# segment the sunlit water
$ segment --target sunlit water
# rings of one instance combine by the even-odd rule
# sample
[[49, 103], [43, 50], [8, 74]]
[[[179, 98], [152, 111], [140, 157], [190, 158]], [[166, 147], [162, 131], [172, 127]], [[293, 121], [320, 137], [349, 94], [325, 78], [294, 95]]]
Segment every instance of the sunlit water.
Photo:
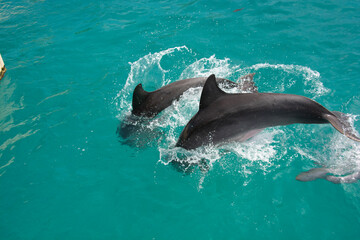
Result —
[[[105, 1], [101, 3], [85, 1], [8, 1], [0, 3], [0, 50], [8, 70], [0, 85], [0, 239], [339, 239], [358, 238], [360, 231], [360, 198], [359, 183], [336, 185], [321, 179], [307, 183], [295, 181], [296, 175], [315, 167], [328, 167], [337, 175], [360, 170], [360, 145], [340, 134], [330, 125], [296, 125], [266, 129], [245, 143], [229, 143], [219, 146], [206, 146], [189, 151], [174, 147], [183, 128], [198, 109], [201, 88], [191, 89], [155, 118], [138, 125], [139, 130], [127, 140], [117, 135], [117, 128], [131, 112], [132, 90], [141, 82], [145, 90], [152, 91], [176, 80], [213, 74], [235, 81], [245, 74], [256, 73], [254, 79], [259, 91], [298, 94], [314, 99], [329, 109], [348, 113], [355, 129], [360, 130], [360, 27], [360, 5], [355, 2], [333, 1], [292, 2], [211, 2], [185, 1], [139, 2]], [[179, 172], [172, 161], [184, 161], [192, 164], [186, 173]]]

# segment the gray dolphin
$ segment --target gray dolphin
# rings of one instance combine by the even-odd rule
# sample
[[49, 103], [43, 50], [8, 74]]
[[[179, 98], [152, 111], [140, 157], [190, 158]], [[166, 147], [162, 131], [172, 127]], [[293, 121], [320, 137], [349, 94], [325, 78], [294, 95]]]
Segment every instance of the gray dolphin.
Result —
[[193, 118], [188, 123], [183, 130], [175, 146], [187, 149], [194, 149], [201, 146], [209, 144], [217, 144], [232, 141], [244, 141], [250, 138], [265, 128], [269, 127], [299, 123], [309, 124], [314, 123], [320, 124], [329, 123], [342, 134], [356, 141], [360, 141], [360, 138], [353, 134], [344, 114], [339, 112], [331, 112], [317, 102], [303, 96], [287, 94], [267, 93], [251, 93], [229, 94], [221, 90], [217, 85], [215, 75], [211, 75], [206, 81], [202, 91], [200, 102], [199, 110]]
[[330, 169], [326, 168], [314, 168], [307, 171], [300, 173], [297, 177], [296, 175], [296, 180], [304, 182], [311, 181], [313, 181], [317, 179], [324, 179], [326, 178], [328, 173], [330, 173]]
[[300, 173], [296, 178], [296, 180], [305, 182], [308, 181], [313, 181], [317, 179], [324, 179], [331, 182], [336, 184], [345, 183], [352, 183], [357, 182], [360, 178], [360, 171], [354, 172], [350, 174], [348, 174], [344, 176], [340, 176], [328, 175], [331, 174], [331, 170], [327, 168], [313, 168], [308, 171]]
[[[142, 84], [138, 84], [135, 88], [133, 93], [132, 106], [132, 114], [137, 116], [141, 116], [150, 118], [154, 117], [163, 110], [171, 105], [174, 100], [178, 100], [183, 93], [189, 89], [197, 87], [202, 87], [207, 79], [206, 77], [200, 77], [196, 78], [192, 78], [181, 80], [171, 83], [156, 90], [151, 92], [148, 92], [143, 89]], [[253, 80], [254, 73], [252, 73], [247, 75], [240, 78], [243, 84], [239, 84], [224, 78], [216, 78], [216, 81], [224, 86], [225, 89], [229, 89], [237, 87], [240, 87], [242, 91], [250, 91], [252, 92], [257, 91], [257, 87], [254, 85]]]

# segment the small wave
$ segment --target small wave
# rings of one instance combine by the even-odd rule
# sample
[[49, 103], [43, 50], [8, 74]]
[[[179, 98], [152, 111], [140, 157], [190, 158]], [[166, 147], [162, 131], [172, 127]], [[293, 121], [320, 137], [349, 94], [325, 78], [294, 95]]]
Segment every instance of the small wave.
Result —
[[[5, 168], [12, 164], [14, 161], [15, 157], [12, 157], [7, 163], [1, 166], [0, 167], [0, 171], [2, 171], [0, 174], [0, 178], [6, 171], [3, 171], [1, 169]], [[1, 154], [0, 156], [1, 158]]]
[[10, 78], [4, 78], [2, 81], [2, 87], [0, 91], [0, 132], [6, 132], [15, 127], [19, 125], [23, 125], [22, 123], [16, 124], [15, 125], [14, 120], [12, 116], [15, 111], [22, 110], [24, 107], [24, 103], [23, 105], [24, 100], [23, 95], [18, 102], [14, 101], [9, 101], [12, 97], [16, 88], [16, 84], [12, 83]]
[[0, 145], [0, 149], [1, 151], [6, 149], [8, 147], [12, 145], [16, 142], [20, 140], [30, 136], [36, 133], [39, 130], [31, 130], [27, 131], [28, 132], [22, 134], [18, 134], [12, 138], [7, 139], [6, 141], [1, 144], [3, 145]]
[[47, 97], [38, 103], [37, 105], [39, 105], [50, 99], [66, 94], [68, 94], [70, 90], [68, 89], [66, 90], [61, 92]]

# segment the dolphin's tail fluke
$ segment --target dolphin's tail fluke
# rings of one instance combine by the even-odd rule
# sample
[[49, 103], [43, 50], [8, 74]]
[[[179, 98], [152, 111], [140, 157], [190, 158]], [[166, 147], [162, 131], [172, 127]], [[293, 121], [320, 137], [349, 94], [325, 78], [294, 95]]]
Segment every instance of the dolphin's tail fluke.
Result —
[[333, 110], [332, 114], [327, 114], [323, 117], [328, 120], [331, 125], [341, 133], [345, 135], [347, 137], [358, 142], [360, 142], [360, 137], [356, 135], [354, 130], [350, 124], [349, 121], [349, 117], [345, 114], [340, 112], [334, 111]]
[[344, 176], [338, 176], [330, 175], [328, 174], [332, 174], [329, 168], [313, 168], [308, 171], [300, 173], [296, 178], [296, 180], [304, 182], [311, 181], [313, 181], [317, 179], [324, 179], [335, 184], [348, 183], [354, 183], [360, 180], [360, 171], [357, 171], [350, 174], [348, 174]]
[[335, 176], [331, 175], [326, 176], [325, 178], [326, 180], [331, 182], [335, 184], [348, 183], [353, 183], [357, 182], [360, 178], [360, 171], [359, 171], [348, 175], [340, 177]]
[[243, 92], [257, 93], [258, 92], [258, 88], [255, 84], [253, 80], [255, 73], [250, 73], [250, 74], [240, 77], [240, 90]]

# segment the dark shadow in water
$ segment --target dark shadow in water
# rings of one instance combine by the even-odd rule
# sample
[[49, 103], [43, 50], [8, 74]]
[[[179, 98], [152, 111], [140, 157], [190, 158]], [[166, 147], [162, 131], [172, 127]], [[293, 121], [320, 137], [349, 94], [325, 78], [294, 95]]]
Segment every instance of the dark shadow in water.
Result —
[[203, 173], [207, 173], [210, 169], [210, 165], [208, 160], [204, 158], [203, 158], [199, 161], [195, 162], [191, 160], [191, 156], [189, 156], [186, 154], [182, 153], [182, 151], [187, 151], [182, 149], [180, 150], [179, 148], [179, 150], [176, 155], [177, 155], [175, 158], [171, 156], [166, 156], [165, 155], [164, 160], [177, 171], [184, 174], [184, 175], [188, 175], [194, 172], [198, 169]]
[[174, 160], [170, 162], [171, 166], [177, 171], [183, 173], [184, 175], [188, 175], [194, 172], [198, 168], [203, 173], [207, 173], [210, 169], [210, 165], [206, 159], [203, 159], [198, 162], [200, 163], [191, 163], [185, 160], [183, 161]]
[[[151, 147], [158, 144], [160, 139], [164, 135], [163, 131], [157, 128], [151, 127], [151, 122], [154, 118], [141, 117], [133, 115], [128, 115], [121, 120], [119, 124], [116, 132], [119, 137], [119, 142], [126, 145], [137, 148], [144, 148]], [[196, 162], [191, 161], [191, 155], [185, 153], [183, 152], [188, 150], [179, 148], [179, 151], [176, 151], [176, 157], [172, 156], [165, 156], [165, 161], [177, 171], [182, 173], [188, 175], [192, 173], [198, 169], [204, 173], [208, 172], [210, 168], [209, 162], [205, 159], [201, 159], [200, 161]]]
[[120, 142], [123, 144], [134, 147], [141, 148], [151, 147], [153, 144], [157, 143], [157, 140], [162, 137], [163, 133], [160, 129], [150, 127], [150, 123], [152, 119], [144, 117], [134, 116], [135, 115], [130, 115], [121, 120], [116, 132], [120, 138]]

